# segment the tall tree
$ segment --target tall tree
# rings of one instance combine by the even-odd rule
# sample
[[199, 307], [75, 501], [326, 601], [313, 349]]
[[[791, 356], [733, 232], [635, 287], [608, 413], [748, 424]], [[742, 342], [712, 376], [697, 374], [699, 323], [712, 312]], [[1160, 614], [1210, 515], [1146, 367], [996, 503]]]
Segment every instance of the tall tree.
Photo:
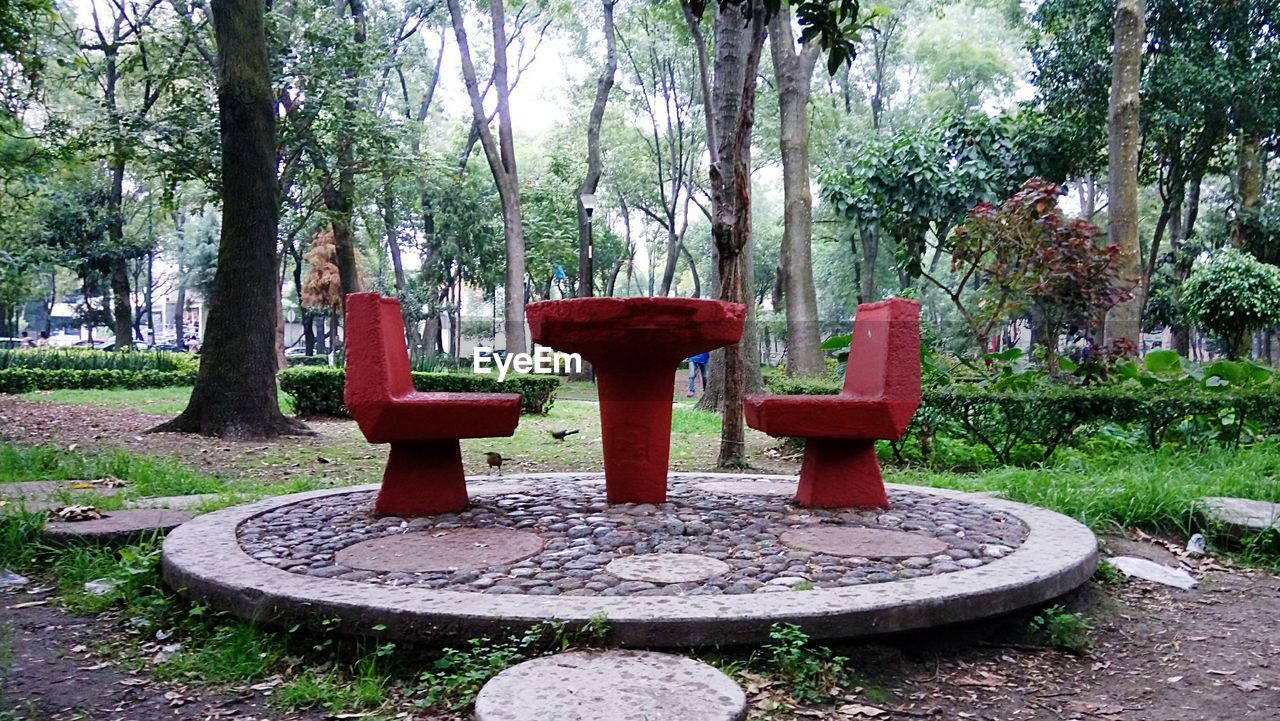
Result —
[[783, 165], [784, 225], [779, 264], [787, 325], [787, 373], [792, 376], [818, 375], [825, 371], [824, 357], [820, 346], [820, 333], [811, 254], [812, 222], [812, 199], [809, 170], [809, 126], [808, 107], [813, 71], [821, 51], [815, 42], [802, 44], [797, 52], [791, 28], [791, 12], [783, 8], [773, 16], [769, 30], [780, 112], [779, 141]]
[[[1115, 14], [1112, 59], [1112, 81], [1108, 115], [1109, 159], [1109, 236], [1111, 244], [1119, 248], [1121, 253], [1120, 274], [1136, 280], [1143, 277], [1138, 220], [1138, 170], [1141, 141], [1139, 93], [1145, 37], [1146, 0], [1118, 0]], [[1134, 350], [1140, 348], [1141, 318], [1146, 292], [1146, 282], [1140, 282], [1132, 298], [1115, 306], [1108, 312], [1104, 330], [1104, 344], [1119, 340], [1127, 341]]]
[[520, 187], [513, 133], [508, 72], [506, 17], [503, 0], [490, 0], [489, 7], [493, 52], [492, 86], [496, 95], [498, 138], [494, 137], [488, 122], [489, 117], [483, 106], [483, 97], [474, 64], [460, 0], [447, 0], [461, 61], [461, 65], [475, 124], [501, 201], [506, 249], [506, 262], [504, 286], [504, 332], [506, 348], [511, 352], [522, 352], [527, 348], [524, 311], [525, 297], [525, 243], [521, 215]]
[[180, 24], [168, 28], [161, 23], [166, 11], [160, 0], [148, 0], [142, 3], [92, 2], [89, 7], [92, 27], [83, 40], [77, 40], [80, 57], [92, 82], [83, 92], [94, 97], [105, 116], [100, 136], [90, 141], [103, 147], [102, 155], [108, 170], [108, 243], [111, 249], [109, 276], [113, 302], [113, 318], [118, 350], [132, 349], [133, 321], [129, 260], [146, 254], [147, 249], [125, 236], [125, 188], [128, 168], [138, 152], [140, 129], [148, 127], [148, 119], [157, 104], [171, 89], [181, 69], [191, 44], [191, 30]]
[[223, 221], [201, 365], [188, 407], [176, 418], [152, 430], [190, 432], [239, 439], [258, 439], [309, 432], [305, 425], [280, 413], [277, 394], [276, 321], [278, 297], [276, 238], [279, 213], [276, 144], [276, 100], [268, 57], [263, 3], [258, 0], [210, 0], [218, 52], [219, 101], [222, 153]]
[[[750, 251], [751, 216], [750, 175], [751, 136], [755, 118], [756, 79], [764, 44], [767, 18], [762, 0], [718, 4], [714, 10], [714, 65], [708, 61], [702, 26], [705, 7], [693, 0], [682, 0], [683, 11], [697, 46], [707, 128], [714, 268], [718, 300], [752, 305]], [[745, 440], [743, 400], [748, 364], [759, 367], [754, 345], [744, 331], [744, 342], [724, 349], [719, 366], [719, 381], [721, 385], [722, 433], [717, 465], [724, 468], [745, 465]], [[752, 330], [753, 313], [748, 315], [748, 331]]]

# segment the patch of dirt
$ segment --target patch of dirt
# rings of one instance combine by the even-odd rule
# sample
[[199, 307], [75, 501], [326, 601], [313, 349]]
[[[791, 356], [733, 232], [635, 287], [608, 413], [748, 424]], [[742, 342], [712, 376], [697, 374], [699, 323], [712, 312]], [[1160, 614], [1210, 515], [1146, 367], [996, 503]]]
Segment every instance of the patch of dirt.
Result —
[[24, 721], [214, 721], [310, 721], [331, 718], [322, 712], [284, 713], [272, 708], [263, 692], [248, 687], [232, 691], [212, 691], [193, 684], [160, 683], [143, 673], [136, 673], [93, 649], [116, 631], [100, 619], [72, 616], [50, 605], [17, 607], [30, 602], [28, 594], [0, 596], [0, 638], [7, 647], [8, 670], [0, 669], [0, 711], [8, 710]]
[[[189, 434], [169, 433], [145, 434], [147, 430], [171, 418], [125, 408], [32, 401], [0, 394], [0, 439], [31, 444], [53, 444], [65, 448], [112, 447], [143, 455], [174, 457], [193, 468], [213, 474], [229, 472], [268, 482], [281, 482], [298, 477], [317, 479], [336, 486], [378, 482], [386, 461], [387, 446], [367, 444], [354, 421], [328, 418], [305, 418], [315, 437], [283, 437], [270, 442], [235, 442]], [[601, 469], [599, 445], [583, 446], [581, 438], [599, 434], [597, 419], [592, 430], [573, 440], [578, 446], [553, 442], [548, 435], [536, 458], [520, 452], [503, 470], [509, 474]], [[797, 473], [800, 456], [784, 456], [765, 450], [778, 441], [748, 429], [748, 450], [760, 473]], [[464, 471], [474, 476], [491, 473], [482, 451], [501, 450], [505, 456], [504, 439], [463, 440]], [[713, 471], [718, 444], [710, 441], [698, 449], [698, 456], [693, 463], [672, 461], [672, 471]], [[534, 433], [538, 439], [561, 427], [561, 422], [534, 416], [522, 416], [520, 429]]]

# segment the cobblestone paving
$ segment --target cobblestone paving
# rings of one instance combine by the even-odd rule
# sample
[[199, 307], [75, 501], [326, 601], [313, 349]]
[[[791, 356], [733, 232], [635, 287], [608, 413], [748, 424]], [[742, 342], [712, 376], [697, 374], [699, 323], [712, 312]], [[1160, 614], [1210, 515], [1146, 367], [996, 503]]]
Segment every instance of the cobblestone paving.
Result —
[[[249, 519], [237, 530], [241, 547], [253, 558], [289, 572], [343, 580], [493, 594], [616, 596], [745, 594], [884, 583], [975, 568], [1012, 553], [1025, 539], [1026, 529], [1016, 517], [966, 501], [919, 492], [890, 489], [890, 511], [799, 509], [787, 496], [732, 493], [702, 489], [698, 482], [723, 481], [723, 477], [682, 476], [671, 480], [667, 503], [608, 506], [596, 473], [576, 477], [521, 480], [524, 491], [474, 496], [468, 511], [425, 518], [374, 517], [372, 510], [374, 492], [359, 492], [304, 501]], [[358, 570], [335, 563], [335, 552], [355, 544], [400, 533], [437, 533], [451, 529], [501, 527], [536, 533], [545, 541], [541, 553], [515, 563], [432, 572]], [[787, 530], [818, 527], [855, 527], [901, 531], [939, 540], [946, 550], [930, 557], [840, 557], [788, 547], [779, 538]], [[627, 556], [654, 553], [696, 554], [724, 561], [730, 571], [701, 581], [663, 584], [618, 578], [605, 570], [610, 561]]]

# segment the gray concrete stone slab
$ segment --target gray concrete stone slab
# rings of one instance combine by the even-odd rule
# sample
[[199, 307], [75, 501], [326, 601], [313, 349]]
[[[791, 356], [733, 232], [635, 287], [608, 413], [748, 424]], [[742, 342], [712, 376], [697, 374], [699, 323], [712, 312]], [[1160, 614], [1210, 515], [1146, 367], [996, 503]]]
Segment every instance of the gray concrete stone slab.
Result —
[[683, 656], [645, 651], [578, 651], [529, 660], [501, 672], [483, 687], [475, 701], [475, 721], [738, 721], [746, 717], [747, 703], [743, 690], [728, 676], [711, 666]]
[[[311, 492], [271, 498], [201, 516], [178, 528], [166, 539], [162, 568], [166, 582], [188, 596], [249, 619], [282, 624], [319, 624], [337, 614], [349, 632], [441, 642], [511, 632], [551, 619], [580, 624], [605, 615], [612, 643], [629, 647], [724, 645], [767, 641], [773, 623], [795, 623], [813, 638], [854, 638], [932, 627], [998, 615], [1047, 601], [1079, 586], [1091, 576], [1097, 564], [1097, 541], [1088, 528], [1061, 514], [1005, 500], [980, 498], [953, 491], [910, 487], [909, 491], [959, 499], [1009, 514], [1026, 525], [1027, 538], [1015, 551], [974, 569], [883, 583], [786, 593], [704, 596], [537, 596], [529, 594], [485, 594], [318, 578], [279, 569], [250, 557], [241, 547], [235, 529], [246, 520], [306, 500], [354, 492], [373, 492], [377, 485]], [[671, 474], [676, 480], [737, 480], [733, 474]], [[776, 476], [766, 480], [794, 481], [794, 477]]]
[[63, 546], [75, 544], [123, 545], [155, 533], [166, 534], [193, 517], [188, 511], [164, 509], [128, 509], [106, 512], [103, 518], [93, 520], [70, 522], [51, 520], [44, 525], [43, 536], [45, 543], [56, 546]]
[[220, 498], [221, 494], [212, 493], [208, 494], [198, 494], [179, 496], [155, 497], [132, 499], [126, 501], [126, 508], [135, 509], [172, 509], [183, 510], [193, 508], [209, 500]]
[[1257, 533], [1273, 527], [1280, 528], [1280, 504], [1260, 500], [1226, 497], [1207, 497], [1200, 500], [1200, 512], [1211, 525], [1220, 525], [1229, 536], [1238, 536], [1244, 533]]
[[731, 568], [728, 564], [720, 560], [694, 554], [657, 553], [624, 557], [610, 562], [606, 567], [607, 571], [623, 579], [667, 584], [699, 581], [730, 572]]
[[370, 540], [347, 547], [338, 552], [335, 559], [339, 565], [350, 568], [381, 571], [425, 572], [469, 568], [481, 568], [495, 564], [516, 562], [535, 554], [544, 548], [542, 539], [533, 533], [502, 528], [473, 529], [464, 528], [437, 532], [412, 532]]
[[947, 549], [947, 545], [941, 541], [911, 533], [891, 530], [866, 528], [816, 527], [795, 529], [782, 534], [782, 540], [787, 546], [837, 556], [853, 556], [873, 558], [894, 558], [925, 557], [940, 553]]

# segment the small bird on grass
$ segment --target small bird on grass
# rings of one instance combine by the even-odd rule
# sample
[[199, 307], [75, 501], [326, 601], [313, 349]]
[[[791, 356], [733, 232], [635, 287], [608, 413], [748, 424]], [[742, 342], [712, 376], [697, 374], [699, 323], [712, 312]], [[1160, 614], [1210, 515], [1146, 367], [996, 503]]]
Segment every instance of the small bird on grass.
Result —
[[501, 475], [501, 468], [504, 460], [501, 454], [497, 452], [487, 452], [485, 454], [489, 468], [497, 468], [497, 475]]
[[566, 429], [566, 430], [551, 431], [551, 435], [555, 440], [562, 441], [568, 436], [578, 433], [579, 429], [574, 429], [570, 430]]

